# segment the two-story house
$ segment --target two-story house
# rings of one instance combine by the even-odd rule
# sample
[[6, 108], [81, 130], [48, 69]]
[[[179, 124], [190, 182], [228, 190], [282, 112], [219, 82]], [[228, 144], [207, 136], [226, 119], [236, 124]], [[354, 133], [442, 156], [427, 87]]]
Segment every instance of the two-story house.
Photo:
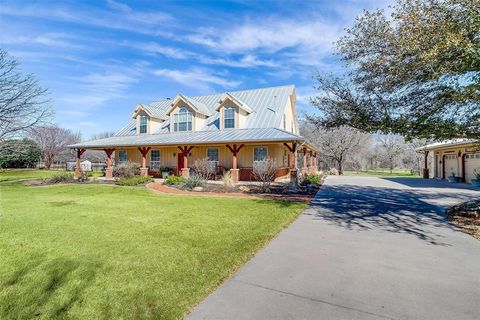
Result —
[[142, 174], [157, 176], [160, 168], [169, 167], [177, 174], [189, 177], [191, 164], [197, 159], [206, 158], [223, 170], [230, 170], [234, 180], [251, 180], [254, 163], [271, 157], [275, 162], [277, 178], [286, 176], [290, 173], [295, 179], [297, 170], [297, 156], [303, 173], [315, 170], [317, 154], [315, 148], [309, 144], [299, 134], [299, 127], [296, 109], [296, 100], [295, 87], [291, 85], [276, 87], [230, 92], [201, 96], [187, 96], [179, 93], [175, 98], [137, 105], [127, 124], [112, 137], [79, 143], [71, 146], [77, 150], [77, 164], [85, 148], [105, 150], [107, 157], [106, 178], [112, 178], [111, 158], [114, 153], [116, 164], [131, 161], [140, 163]]

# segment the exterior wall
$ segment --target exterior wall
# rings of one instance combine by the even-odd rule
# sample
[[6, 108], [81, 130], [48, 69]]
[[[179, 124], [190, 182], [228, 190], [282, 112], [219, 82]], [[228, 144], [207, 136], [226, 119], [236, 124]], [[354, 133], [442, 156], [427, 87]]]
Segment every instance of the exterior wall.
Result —
[[[446, 179], [450, 176], [452, 171], [459, 177], [465, 177], [465, 182], [469, 183], [473, 176], [473, 170], [476, 169], [480, 172], [480, 159], [466, 159], [464, 158], [466, 154], [480, 154], [480, 150], [472, 144], [465, 144], [467, 145], [450, 146], [446, 146], [442, 148], [438, 148], [430, 151], [430, 153], [433, 153], [433, 158], [430, 175], [438, 179]], [[455, 159], [446, 159], [448, 156], [455, 156]]]
[[[240, 151], [237, 156], [237, 164], [239, 169], [252, 169], [253, 165], [254, 151], [254, 147], [258, 146], [267, 147], [268, 157], [273, 159], [278, 169], [278, 175], [283, 175], [284, 171], [288, 173], [288, 149], [281, 143], [256, 143], [254, 144], [246, 144]], [[223, 167], [227, 170], [232, 168], [232, 154], [225, 144], [219, 145], [206, 145], [196, 146], [192, 149], [188, 158], [189, 167], [191, 167], [196, 160], [206, 158], [208, 148], [218, 148], [219, 152], [219, 165]], [[152, 146], [150, 151], [147, 156], [147, 167], [150, 167], [151, 151], [156, 149], [160, 150], [160, 167], [168, 167], [176, 170], [178, 162], [178, 154], [180, 151], [177, 146], [161, 147]], [[115, 159], [119, 159], [118, 154], [120, 150], [127, 150], [127, 161], [141, 164], [142, 158], [140, 151], [135, 147], [129, 147], [127, 148], [116, 148], [115, 153]], [[236, 143], [237, 146], [242, 143]]]
[[192, 112], [192, 131], [202, 130], [200, 129], [203, 128], [207, 125], [207, 118], [203, 115], [196, 113], [193, 109], [186, 105], [179, 104], [178, 106], [177, 106], [173, 109], [172, 110], [170, 114], [170, 132], [174, 132], [174, 114], [178, 113], [179, 108], [184, 107], [190, 111]]
[[140, 135], [140, 118], [145, 115], [148, 117], [147, 126], [147, 134], [151, 134], [156, 132], [160, 129], [161, 125], [163, 122], [163, 120], [157, 119], [152, 118], [142, 110], [138, 112], [136, 118], [135, 116], [136, 126], [136, 133]]
[[284, 110], [284, 113], [286, 128], [284, 128], [284, 123], [282, 118], [282, 122], [280, 125], [280, 129], [281, 129], [297, 134], [299, 133], [297, 120], [296, 119], [295, 103], [295, 99], [296, 98], [292, 97], [291, 98], [287, 100], [287, 103]]

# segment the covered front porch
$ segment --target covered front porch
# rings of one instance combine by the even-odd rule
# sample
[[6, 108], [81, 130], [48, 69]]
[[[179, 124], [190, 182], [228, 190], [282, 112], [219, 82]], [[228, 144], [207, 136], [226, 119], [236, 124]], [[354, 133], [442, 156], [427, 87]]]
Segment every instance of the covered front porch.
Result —
[[[195, 173], [195, 161], [206, 159], [213, 172], [212, 179], [218, 179], [224, 172], [229, 171], [234, 182], [255, 180], [253, 172], [256, 164], [271, 158], [275, 165], [275, 180], [282, 180], [288, 179], [292, 182], [296, 182], [298, 174], [303, 175], [317, 172], [318, 157], [316, 149], [307, 143], [300, 141], [281, 141], [279, 142], [242, 142], [207, 144], [150, 145], [128, 146], [109, 146], [108, 148], [92, 147], [88, 149], [103, 150], [106, 155], [105, 179], [113, 179], [113, 166], [128, 162], [134, 162], [141, 165], [141, 175], [149, 175], [155, 177], [161, 177], [163, 172], [168, 171], [176, 175], [187, 177]], [[76, 165], [76, 176], [80, 177], [82, 173], [80, 168], [81, 156], [87, 147], [82, 148], [76, 148], [77, 154]]]

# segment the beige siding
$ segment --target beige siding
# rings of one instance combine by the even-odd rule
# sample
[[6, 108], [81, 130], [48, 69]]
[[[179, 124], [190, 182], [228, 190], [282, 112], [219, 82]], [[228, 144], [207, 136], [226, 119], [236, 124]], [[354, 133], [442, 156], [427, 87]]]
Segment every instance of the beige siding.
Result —
[[294, 94], [290, 99], [287, 100], [287, 103], [284, 110], [284, 119], [282, 119], [282, 121], [279, 128], [293, 133], [298, 134], [299, 130], [298, 129], [298, 124], [296, 118], [296, 108], [295, 106], [296, 102]]
[[[465, 182], [469, 183], [473, 176], [473, 170], [475, 169], [480, 170], [480, 158], [478, 162], [474, 159], [465, 159], [465, 174], [462, 171], [462, 158], [464, 154], [471, 154], [480, 153], [472, 143], [468, 145], [454, 146], [447, 146], [443, 148], [439, 148], [432, 151], [433, 155], [433, 158], [430, 175], [435, 178], [445, 178], [451, 175], [452, 170], [457, 176], [463, 177], [465, 175]], [[444, 164], [441, 162], [444, 161], [444, 156], [447, 156]], [[443, 170], [445, 175], [445, 177], [443, 177]], [[455, 159], [447, 159], [451, 157]]]

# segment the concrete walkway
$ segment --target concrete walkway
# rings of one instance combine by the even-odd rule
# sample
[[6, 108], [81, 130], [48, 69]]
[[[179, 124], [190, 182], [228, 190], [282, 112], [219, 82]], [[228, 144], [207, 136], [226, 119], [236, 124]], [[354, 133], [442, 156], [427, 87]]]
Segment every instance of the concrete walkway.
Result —
[[473, 197], [480, 197], [480, 192], [472, 190], [465, 185], [455, 188], [444, 182], [405, 178], [385, 179], [366, 177], [329, 177], [309, 209], [234, 275], [194, 309], [187, 319], [457, 319], [478, 319], [480, 315], [480, 241], [456, 229], [445, 220], [443, 211], [446, 206]]

